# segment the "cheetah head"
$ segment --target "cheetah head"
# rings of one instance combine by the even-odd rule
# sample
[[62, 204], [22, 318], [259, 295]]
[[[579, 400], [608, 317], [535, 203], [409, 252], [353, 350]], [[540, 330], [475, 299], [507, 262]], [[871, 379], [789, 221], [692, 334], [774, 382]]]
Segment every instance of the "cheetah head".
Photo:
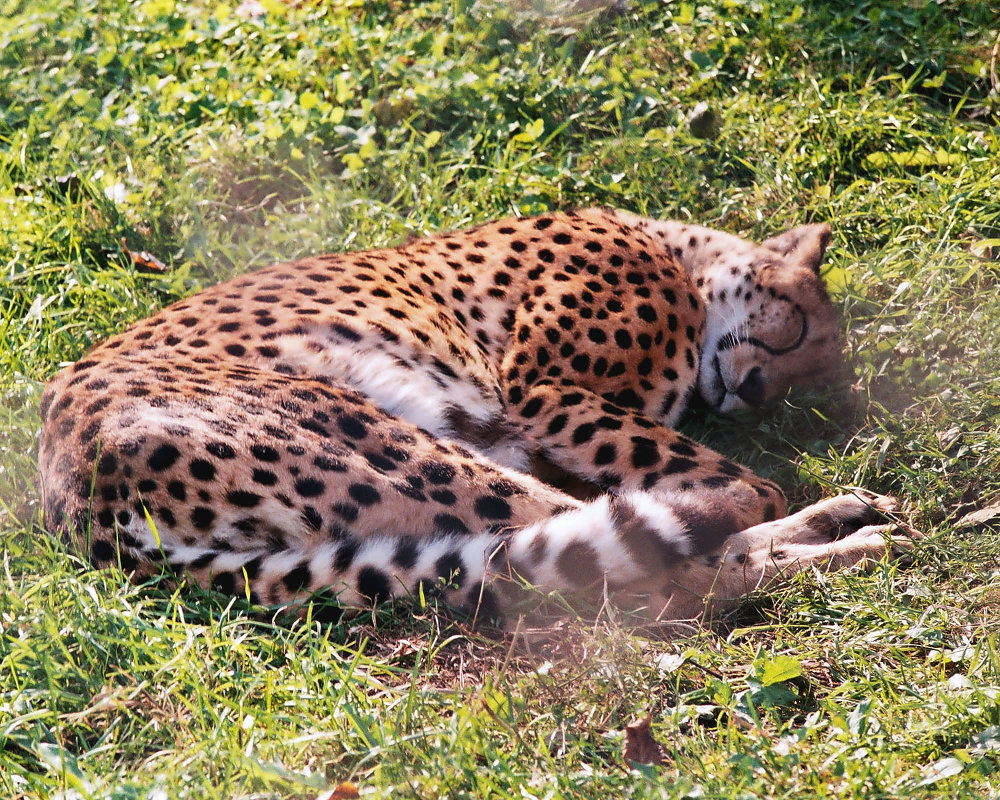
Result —
[[699, 393], [712, 408], [722, 412], [757, 407], [784, 396], [792, 385], [818, 385], [829, 379], [839, 363], [838, 319], [818, 272], [830, 237], [830, 229], [825, 223], [794, 228], [757, 246], [746, 242], [743, 248], [701, 248], [702, 262], [692, 271], [706, 304], [707, 321], [698, 382]]

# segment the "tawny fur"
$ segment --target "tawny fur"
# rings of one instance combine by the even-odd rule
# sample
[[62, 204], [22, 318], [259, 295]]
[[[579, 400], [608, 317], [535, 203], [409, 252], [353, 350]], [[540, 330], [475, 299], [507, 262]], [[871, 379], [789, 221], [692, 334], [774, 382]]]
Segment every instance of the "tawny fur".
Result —
[[[842, 566], [885, 551], [887, 525], [871, 527], [885, 499], [847, 495], [782, 520], [787, 506], [779, 487], [676, 432], [672, 427], [695, 393], [721, 412], [781, 398], [792, 384], [821, 382], [838, 360], [837, 319], [818, 274], [830, 229], [808, 225], [758, 245], [705, 228], [596, 209], [500, 222], [407, 243], [395, 249], [323, 256], [271, 267], [215, 286], [167, 308], [100, 345], [54, 378], [44, 394], [41, 468], [46, 524], [65, 534], [98, 565], [117, 564], [139, 580], [168, 565], [208, 586], [267, 604], [295, 603], [320, 593], [348, 604], [366, 604], [433, 585], [457, 605], [503, 607], [490, 592], [514, 574], [543, 590], [575, 594], [605, 587], [660, 619], [695, 616], [712, 600], [726, 605], [792, 571], [825, 563]], [[540, 459], [600, 490], [598, 498], [582, 501], [529, 474]]]

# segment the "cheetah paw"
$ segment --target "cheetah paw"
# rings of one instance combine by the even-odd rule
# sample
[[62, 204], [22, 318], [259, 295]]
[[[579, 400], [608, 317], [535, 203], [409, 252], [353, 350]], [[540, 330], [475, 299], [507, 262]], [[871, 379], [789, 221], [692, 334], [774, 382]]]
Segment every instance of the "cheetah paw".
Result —
[[853, 565], [858, 565], [863, 568], [871, 566], [888, 554], [894, 560], [905, 558], [914, 551], [917, 541], [923, 537], [922, 533], [906, 525], [898, 523], [885, 523], [863, 526], [849, 535], [831, 544], [833, 551], [832, 565], [841, 567]]
[[820, 501], [790, 516], [769, 525], [765, 530], [763, 526], [748, 530], [748, 534], [758, 534], [756, 538], [768, 539], [776, 544], [823, 544], [841, 540], [870, 525], [884, 525], [891, 521], [890, 515], [898, 508], [898, 503], [894, 498], [862, 490], [854, 491]]
[[802, 512], [805, 516], [803, 523], [810, 532], [814, 541], [831, 541], [843, 539], [868, 526], [878, 523], [885, 524], [888, 516], [898, 509], [899, 503], [895, 498], [863, 490], [854, 490], [853, 492], [827, 499], [807, 508]]

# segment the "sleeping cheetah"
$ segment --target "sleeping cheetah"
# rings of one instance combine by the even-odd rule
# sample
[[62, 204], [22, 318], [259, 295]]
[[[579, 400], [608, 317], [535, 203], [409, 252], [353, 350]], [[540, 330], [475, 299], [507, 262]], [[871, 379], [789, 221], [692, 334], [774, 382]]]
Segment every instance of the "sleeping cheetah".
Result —
[[[169, 567], [215, 589], [269, 605], [295, 604], [320, 595], [354, 607], [433, 587], [451, 604], [501, 613], [526, 584], [575, 597], [606, 591], [660, 620], [693, 617], [812, 565], [845, 566], [884, 553], [894, 540], [878, 512], [891, 508], [888, 499], [858, 492], [825, 500], [790, 517], [780, 488], [671, 429], [694, 394], [719, 411], [758, 406], [784, 395], [792, 384], [823, 382], [838, 355], [837, 319], [817, 272], [831, 233], [825, 224], [799, 227], [758, 245], [706, 228], [596, 209], [495, 222], [461, 232], [414, 240], [394, 249], [322, 256], [266, 268], [180, 301], [103, 343], [52, 379], [43, 397], [40, 460], [46, 520], [99, 565], [117, 565], [138, 580]], [[580, 500], [532, 475], [538, 457], [600, 489], [596, 499]]]

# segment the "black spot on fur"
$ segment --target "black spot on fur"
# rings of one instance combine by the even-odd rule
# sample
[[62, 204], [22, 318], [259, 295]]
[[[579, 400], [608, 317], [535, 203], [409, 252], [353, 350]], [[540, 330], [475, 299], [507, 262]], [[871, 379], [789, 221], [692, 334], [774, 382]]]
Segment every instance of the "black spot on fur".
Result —
[[484, 586], [480, 583], [476, 583], [467, 591], [467, 601], [470, 609], [475, 611], [479, 621], [488, 625], [495, 624], [503, 624], [503, 615], [500, 602], [495, 592], [489, 587]]
[[598, 554], [592, 546], [584, 542], [577, 541], [566, 546], [560, 553], [556, 560], [556, 566], [560, 574], [570, 583], [577, 586], [589, 585], [600, 578], [601, 574]]
[[652, 574], [660, 568], [670, 568], [678, 565], [684, 557], [676, 543], [663, 538], [643, 519], [637, 514], [632, 506], [626, 499], [614, 498], [611, 502], [611, 515], [618, 535], [638, 564]]
[[381, 496], [373, 485], [366, 483], [353, 483], [348, 488], [348, 493], [352, 499], [360, 505], [367, 506], [375, 504], [381, 500]]
[[251, 452], [257, 460], [270, 463], [280, 461], [280, 455], [276, 449], [267, 445], [262, 445], [256, 444], [251, 446]]
[[112, 561], [115, 555], [115, 549], [109, 542], [102, 539], [95, 539], [92, 544], [91, 551], [91, 558], [94, 563], [98, 565], [106, 564]]
[[386, 574], [374, 567], [369, 566], [364, 568], [358, 573], [357, 586], [358, 593], [368, 598], [375, 604], [382, 602], [392, 596], [389, 580]]
[[350, 415], [341, 415], [338, 419], [338, 424], [344, 434], [352, 438], [359, 439], [363, 439], [369, 434], [366, 425], [361, 420], [354, 416]]
[[438, 558], [435, 563], [435, 570], [437, 577], [443, 579], [450, 585], [461, 588], [464, 582], [465, 565], [458, 553], [452, 551], [445, 554]]
[[303, 429], [308, 430], [325, 438], [329, 438], [329, 433], [324, 426], [312, 419], [300, 419], [299, 424]]
[[311, 477], [299, 478], [295, 483], [295, 489], [298, 494], [303, 497], [315, 497], [321, 495], [325, 490], [325, 485], [323, 482]]
[[540, 411], [544, 404], [544, 399], [540, 397], [535, 397], [524, 404], [520, 411], [521, 416], [528, 418], [532, 418]]
[[282, 577], [282, 582], [287, 590], [293, 594], [308, 588], [312, 581], [312, 574], [307, 562], [302, 562]]
[[485, 495], [476, 499], [474, 506], [476, 514], [481, 517], [487, 519], [506, 520], [510, 518], [512, 513], [509, 503], [502, 498], [492, 495]]
[[236, 456], [235, 450], [228, 444], [221, 442], [212, 442], [206, 445], [206, 450], [215, 457], [222, 459], [230, 459]]
[[314, 466], [326, 472], [346, 472], [348, 468], [344, 463], [339, 460], [325, 456], [317, 456], [313, 461]]
[[359, 515], [359, 508], [355, 505], [347, 503], [337, 503], [332, 506], [332, 511], [347, 522], [350, 523], [356, 521]]
[[659, 415], [663, 417], [667, 416], [672, 410], [675, 405], [678, 398], [678, 392], [671, 390], [665, 397], [659, 409]]
[[449, 514], [442, 513], [434, 516], [434, 523], [438, 530], [443, 533], [456, 533], [465, 534], [470, 531], [463, 520], [456, 516]]
[[431, 499], [443, 505], [452, 506], [457, 502], [457, 496], [451, 490], [445, 489], [438, 489], [430, 492]]
[[617, 455], [616, 446], [612, 443], [607, 443], [598, 447], [594, 459], [594, 465], [605, 465], [614, 462]]
[[664, 474], [679, 474], [691, 471], [697, 467], [698, 463], [692, 459], [681, 457], [672, 457], [667, 463], [664, 469]]
[[737, 531], [738, 526], [734, 517], [727, 513], [711, 512], [695, 502], [676, 502], [672, 507], [673, 512], [687, 530], [696, 554], [700, 555], [718, 549], [730, 535]]
[[679, 440], [669, 444], [669, 450], [675, 454], [687, 457], [694, 457], [696, 454], [696, 449], [689, 443], [683, 440]]
[[660, 457], [657, 445], [654, 440], [640, 436], [632, 436], [631, 441], [633, 445], [632, 454], [632, 462], [633, 466], [639, 469], [653, 466], [659, 462]]
[[180, 451], [172, 444], [166, 443], [157, 447], [150, 455], [147, 461], [148, 466], [154, 471], [163, 471], [171, 467], [180, 456]]
[[235, 592], [235, 577], [231, 572], [225, 571], [216, 572], [212, 577], [212, 589], [225, 595], [233, 595]]
[[102, 475], [110, 475], [114, 474], [118, 467], [117, 460], [113, 454], [109, 453], [105, 453], [101, 455], [97, 468], [98, 473]]
[[341, 543], [338, 547], [334, 561], [334, 568], [337, 572], [342, 573], [349, 569], [353, 563], [359, 548], [359, 542], [353, 538], [348, 538]]
[[235, 506], [243, 508], [252, 508], [259, 504], [261, 499], [260, 495], [243, 490], [231, 490], [226, 496], [229, 503]]
[[200, 530], [207, 530], [212, 527], [215, 519], [215, 512], [206, 507], [199, 506], [194, 508], [191, 514], [191, 520], [194, 527]]
[[266, 486], [274, 486], [278, 481], [277, 475], [271, 471], [257, 468], [253, 470], [252, 476], [252, 480], [256, 483]]
[[300, 515], [301, 518], [308, 528], [315, 531], [321, 530], [323, 523], [323, 519], [319, 512], [312, 506], [304, 506]]
[[111, 404], [111, 397], [102, 397], [89, 405], [85, 410], [85, 414], [88, 416], [93, 416]]
[[437, 485], [444, 485], [449, 484], [454, 480], [456, 473], [455, 468], [451, 465], [445, 462], [437, 461], [426, 461], [420, 464], [420, 470], [423, 476], [431, 483]]
[[402, 569], [411, 569], [416, 563], [419, 553], [419, 549], [416, 541], [410, 537], [404, 537], [398, 543], [392, 559], [393, 564]]
[[572, 440], [574, 444], [579, 445], [590, 441], [593, 437], [596, 431], [596, 427], [594, 423], [587, 422], [580, 425], [575, 428], [572, 435]]
[[209, 481], [213, 479], [215, 475], [215, 467], [208, 461], [204, 459], [195, 459], [190, 462], [189, 468], [191, 475], [196, 478], [205, 481]]
[[558, 414], [551, 419], [547, 428], [548, 435], [555, 435], [562, 431], [568, 420], [568, 416], [565, 414]]

